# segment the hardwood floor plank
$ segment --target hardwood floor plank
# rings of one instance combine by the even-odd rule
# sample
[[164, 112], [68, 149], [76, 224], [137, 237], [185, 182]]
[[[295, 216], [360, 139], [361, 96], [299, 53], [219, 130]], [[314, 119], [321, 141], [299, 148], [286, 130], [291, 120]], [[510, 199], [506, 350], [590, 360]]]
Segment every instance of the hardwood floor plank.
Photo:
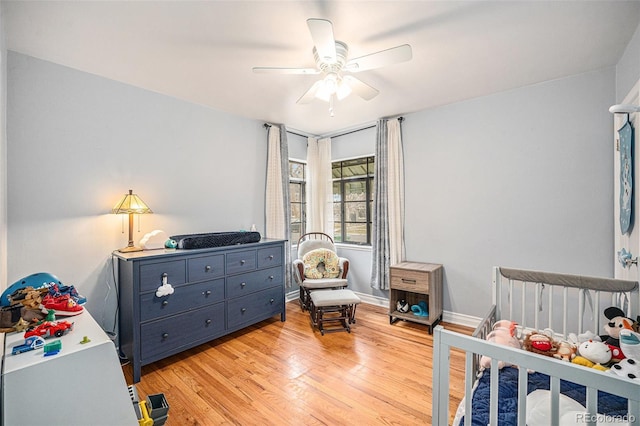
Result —
[[[433, 341], [424, 325], [401, 321], [390, 326], [386, 309], [364, 304], [359, 305], [351, 333], [341, 332], [322, 335], [312, 327], [308, 312], [302, 312], [297, 301], [287, 303], [287, 322], [282, 322], [275, 317], [240, 331], [144, 367], [141, 380], [136, 386], [141, 399], [150, 394], [163, 393], [170, 407], [167, 425], [340, 425], [344, 424], [389, 425], [422, 425], [431, 423], [432, 350]], [[451, 352], [451, 419], [464, 390], [464, 354]], [[473, 330], [444, 323], [446, 328], [469, 334]], [[131, 366], [123, 366], [128, 384], [132, 382]]]

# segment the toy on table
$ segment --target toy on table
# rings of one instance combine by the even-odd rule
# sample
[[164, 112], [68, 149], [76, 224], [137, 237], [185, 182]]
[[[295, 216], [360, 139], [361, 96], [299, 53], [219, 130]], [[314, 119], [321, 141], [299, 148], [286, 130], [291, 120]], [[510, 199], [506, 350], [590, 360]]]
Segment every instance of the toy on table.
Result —
[[52, 342], [45, 344], [44, 349], [44, 357], [56, 355], [60, 352], [62, 348], [62, 344], [61, 340], [57, 340]]
[[411, 309], [414, 315], [419, 316], [427, 317], [429, 316], [428, 311], [428, 307], [426, 301], [420, 300], [417, 305], [413, 305], [412, 304]]
[[37, 349], [42, 347], [46, 344], [43, 338], [38, 336], [32, 336], [27, 338], [26, 337], [24, 344], [15, 346], [12, 349], [12, 355], [16, 355], [25, 352]]
[[53, 336], [60, 337], [72, 330], [74, 323], [70, 323], [67, 321], [46, 321], [36, 326], [31, 328], [26, 331], [24, 337], [26, 338], [32, 336], [40, 336], [44, 338], [53, 337]]

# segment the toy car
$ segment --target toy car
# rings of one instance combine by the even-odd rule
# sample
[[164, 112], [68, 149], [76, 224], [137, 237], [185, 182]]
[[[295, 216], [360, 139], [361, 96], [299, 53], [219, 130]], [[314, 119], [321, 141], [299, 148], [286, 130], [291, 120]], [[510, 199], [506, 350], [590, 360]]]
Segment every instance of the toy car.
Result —
[[44, 338], [52, 337], [53, 336], [60, 337], [67, 333], [73, 329], [73, 323], [69, 323], [68, 321], [44, 321], [43, 323], [35, 327], [28, 330], [27, 331], [24, 336], [26, 338], [32, 336], [40, 336]]
[[20, 345], [14, 346], [12, 350], [12, 355], [16, 355], [25, 352], [40, 348], [44, 346], [45, 342], [43, 338], [39, 336], [32, 336], [26, 338], [24, 344]]

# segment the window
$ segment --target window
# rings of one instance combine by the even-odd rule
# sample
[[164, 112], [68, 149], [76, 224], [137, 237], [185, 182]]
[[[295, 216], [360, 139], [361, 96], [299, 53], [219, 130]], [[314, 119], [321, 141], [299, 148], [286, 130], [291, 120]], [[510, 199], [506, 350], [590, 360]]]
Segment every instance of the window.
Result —
[[289, 179], [290, 201], [291, 212], [290, 239], [291, 244], [296, 244], [301, 236], [305, 233], [306, 211], [306, 195], [305, 191], [306, 179], [306, 164], [301, 162], [289, 160]]
[[373, 200], [374, 157], [369, 157], [332, 162], [334, 214], [334, 240], [338, 242], [363, 245], [371, 244]]

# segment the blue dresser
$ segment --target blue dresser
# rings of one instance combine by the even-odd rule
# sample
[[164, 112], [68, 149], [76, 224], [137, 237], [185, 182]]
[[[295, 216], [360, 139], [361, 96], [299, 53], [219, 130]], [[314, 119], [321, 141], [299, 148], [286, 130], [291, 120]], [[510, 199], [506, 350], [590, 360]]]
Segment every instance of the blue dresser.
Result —
[[[191, 250], [159, 250], [129, 253], [114, 253], [118, 260], [118, 276], [120, 313], [119, 320], [119, 335], [120, 350], [132, 361], [134, 382], [139, 382], [142, 366], [217, 338], [279, 314], [281, 321], [285, 321], [285, 300], [284, 285], [285, 277], [284, 240], [262, 240], [262, 242], [215, 248]], [[160, 288], [165, 281], [173, 288], [173, 294], [163, 294], [167, 287]]]

